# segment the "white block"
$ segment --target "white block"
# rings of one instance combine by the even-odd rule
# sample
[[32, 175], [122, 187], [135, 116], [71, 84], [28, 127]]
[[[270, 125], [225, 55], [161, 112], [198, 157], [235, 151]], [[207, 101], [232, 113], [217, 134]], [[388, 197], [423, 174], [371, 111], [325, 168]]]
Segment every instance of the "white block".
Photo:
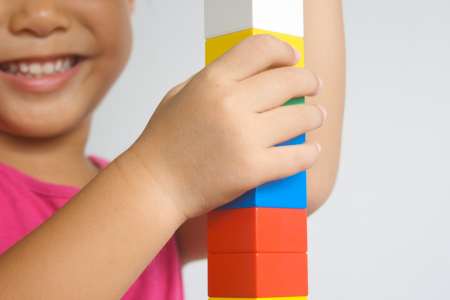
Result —
[[207, 39], [248, 29], [253, 28], [281, 33], [300, 37], [304, 37], [303, 4], [303, 0], [205, 0], [205, 38]]

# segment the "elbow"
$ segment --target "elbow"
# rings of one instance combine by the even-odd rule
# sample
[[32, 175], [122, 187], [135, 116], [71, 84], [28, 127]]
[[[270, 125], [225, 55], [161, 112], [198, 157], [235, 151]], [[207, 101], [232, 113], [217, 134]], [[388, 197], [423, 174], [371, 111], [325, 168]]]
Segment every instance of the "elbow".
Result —
[[337, 174], [329, 176], [325, 176], [319, 180], [311, 181], [313, 180], [308, 180], [308, 194], [307, 198], [308, 206], [307, 210], [308, 212], [308, 216], [315, 212], [317, 210], [327, 201], [331, 194], [334, 188], [336, 182]]

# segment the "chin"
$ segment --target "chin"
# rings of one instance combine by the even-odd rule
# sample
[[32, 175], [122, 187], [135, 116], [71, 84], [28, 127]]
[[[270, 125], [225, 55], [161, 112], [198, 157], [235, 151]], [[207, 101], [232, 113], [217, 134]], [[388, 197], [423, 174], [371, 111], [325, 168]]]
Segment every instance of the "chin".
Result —
[[81, 124], [86, 123], [90, 120], [90, 116], [85, 116], [77, 114], [70, 114], [58, 112], [48, 112], [48, 114], [41, 114], [30, 117], [30, 115], [15, 115], [14, 118], [2, 116], [0, 112], [0, 131], [12, 135], [21, 137], [45, 139], [60, 136], [72, 131], [77, 128], [79, 128]]

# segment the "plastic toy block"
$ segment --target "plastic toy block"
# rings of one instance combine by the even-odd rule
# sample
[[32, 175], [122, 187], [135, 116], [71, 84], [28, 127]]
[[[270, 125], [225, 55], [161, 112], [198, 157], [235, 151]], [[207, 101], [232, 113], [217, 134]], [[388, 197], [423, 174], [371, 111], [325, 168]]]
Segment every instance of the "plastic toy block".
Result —
[[284, 297], [299, 297], [308, 295], [307, 257], [307, 253], [239, 253], [235, 254], [210, 254], [208, 257], [208, 289], [209, 297], [230, 298], [251, 298]]
[[[206, 65], [210, 64], [213, 61], [222, 55], [230, 49], [239, 42], [248, 37], [253, 35], [262, 34], [270, 34], [288, 43], [299, 51], [301, 55], [301, 58], [298, 64], [294, 65], [297, 67], [304, 67], [304, 45], [303, 38], [290, 35], [283, 34], [275, 32], [258, 29], [252, 29], [246, 30], [214, 38], [208, 39], [206, 42]], [[271, 0], [275, 3], [278, 2]]]
[[298, 98], [294, 98], [290, 100], [282, 105], [281, 106], [295, 105], [300, 104], [305, 104], [305, 97], [300, 97]]
[[205, 14], [205, 37], [207, 39], [248, 29], [255, 28], [259, 28], [264, 30], [273, 31], [300, 37], [304, 37], [303, 4], [303, 0], [209, 0], [205, 0], [205, 4], [204, 8]]
[[299, 145], [305, 143], [306, 138], [304, 133], [301, 135], [285, 142], [275, 145], [275, 147], [282, 146]]
[[214, 254], [235, 253], [263, 253], [267, 252], [272, 253], [303, 253], [307, 252], [307, 212], [303, 209], [293, 209], [265, 208], [255, 207], [253, 208], [248, 208], [225, 210], [216, 210], [209, 213], [207, 217], [207, 235], [208, 253]]
[[308, 300], [308, 298], [306, 297], [281, 297], [283, 298], [277, 297], [279, 298], [209, 298], [209, 300]]
[[304, 171], [295, 175], [266, 183], [247, 192], [231, 202], [218, 208], [219, 210], [253, 207], [263, 207], [282, 208], [303, 209], [307, 209], [306, 176], [306, 171]]

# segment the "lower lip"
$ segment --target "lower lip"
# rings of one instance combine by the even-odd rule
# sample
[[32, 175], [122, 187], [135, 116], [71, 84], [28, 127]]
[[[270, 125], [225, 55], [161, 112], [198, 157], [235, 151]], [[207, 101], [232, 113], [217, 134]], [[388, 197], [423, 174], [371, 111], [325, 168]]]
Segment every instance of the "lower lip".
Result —
[[80, 60], [75, 66], [68, 70], [64, 72], [38, 78], [29, 78], [16, 76], [2, 71], [0, 71], [0, 77], [14, 86], [24, 91], [32, 93], [47, 93], [55, 91], [61, 88], [68, 82], [73, 78], [80, 68], [84, 61], [85, 60]]

